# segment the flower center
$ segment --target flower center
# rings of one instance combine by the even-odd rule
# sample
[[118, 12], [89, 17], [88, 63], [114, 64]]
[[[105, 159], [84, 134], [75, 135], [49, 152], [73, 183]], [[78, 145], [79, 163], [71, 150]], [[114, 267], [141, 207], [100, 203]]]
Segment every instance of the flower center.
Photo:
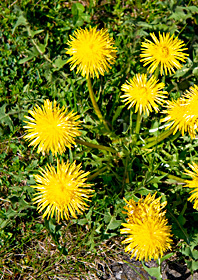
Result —
[[161, 49], [161, 54], [164, 58], [168, 57], [169, 53], [169, 49], [165, 46], [164, 45]]
[[147, 91], [147, 87], [143, 86], [141, 86], [140, 91], [140, 96], [141, 94], [143, 99], [147, 94], [149, 92]]

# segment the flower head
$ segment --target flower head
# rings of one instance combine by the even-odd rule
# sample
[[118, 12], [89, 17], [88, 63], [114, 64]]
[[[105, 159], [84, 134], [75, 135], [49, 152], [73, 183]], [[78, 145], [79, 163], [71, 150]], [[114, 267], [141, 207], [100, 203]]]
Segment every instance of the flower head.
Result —
[[191, 137], [191, 138], [195, 138], [196, 133], [196, 129], [194, 116], [190, 110], [189, 103], [183, 98], [182, 98], [175, 100], [171, 101], [167, 101], [167, 106], [166, 104], [167, 109], [162, 112], [163, 113], [167, 115], [166, 117], [161, 120], [161, 122], [169, 122], [169, 123], [166, 127], [166, 129], [170, 128], [174, 129], [173, 134], [175, 134], [178, 130], [181, 131], [181, 132], [183, 136], [185, 132], [188, 132]]
[[192, 164], [189, 164], [190, 168], [194, 171], [192, 171], [185, 169], [187, 175], [189, 175], [192, 179], [193, 180], [188, 180], [184, 181], [186, 182], [185, 188], [186, 187], [193, 189], [190, 193], [192, 193], [192, 194], [188, 199], [191, 203], [194, 199], [194, 204], [193, 208], [198, 210], [198, 165], [196, 163], [192, 162]]
[[188, 104], [188, 108], [189, 112], [191, 115], [193, 119], [196, 126], [197, 128], [198, 124], [198, 86], [196, 85], [192, 86], [191, 86], [189, 90], [187, 90], [185, 96], [184, 94], [187, 104]]
[[77, 66], [77, 73], [81, 71], [82, 77], [86, 76], [86, 78], [91, 77], [99, 77], [99, 74], [104, 75], [104, 72], [109, 70], [110, 66], [115, 62], [116, 48], [112, 46], [114, 42], [112, 38], [110, 38], [107, 29], [102, 29], [99, 31], [97, 31], [97, 27], [92, 28], [90, 27], [89, 29], [85, 28], [86, 29], [79, 29], [74, 32], [73, 36], [70, 36], [70, 40], [68, 43], [69, 47], [66, 53], [72, 57], [67, 61], [71, 63], [71, 71]]
[[143, 110], [143, 112], [148, 114], [149, 116], [149, 110], [151, 113], [152, 109], [153, 108], [157, 113], [158, 111], [158, 104], [163, 104], [164, 100], [162, 99], [167, 97], [166, 96], [167, 92], [161, 90], [165, 87], [164, 83], [156, 83], [159, 81], [153, 76], [149, 79], [147, 79], [147, 75], [145, 74], [138, 74], [135, 76], [124, 84], [123, 84], [121, 89], [126, 93], [120, 97], [125, 99], [122, 101], [127, 103], [125, 104], [129, 104], [128, 109], [134, 106], [135, 106], [135, 111], [136, 113], [139, 109], [141, 114]]
[[125, 244], [129, 244], [125, 249], [126, 252], [131, 252], [131, 258], [136, 256], [136, 259], [142, 260], [144, 259], [145, 261], [153, 259], [157, 259], [162, 256], [166, 250], [171, 248], [170, 243], [173, 241], [169, 238], [171, 237], [170, 230], [170, 226], [167, 225], [168, 221], [165, 217], [165, 211], [161, 210], [166, 206], [166, 202], [160, 203], [161, 197], [155, 200], [156, 192], [152, 197], [149, 193], [145, 199], [141, 198], [137, 203], [132, 199], [128, 201], [125, 200], [128, 205], [124, 207], [127, 211], [128, 218], [126, 223], [121, 224], [126, 228], [121, 229], [121, 233], [130, 235], [122, 242]]
[[38, 152], [48, 152], [51, 150], [52, 154], [60, 153], [61, 154], [65, 151], [66, 147], [71, 148], [73, 143], [75, 144], [74, 138], [80, 135], [79, 128], [80, 121], [78, 121], [79, 117], [76, 113], [72, 112], [67, 113], [67, 108], [59, 108], [59, 107], [54, 100], [54, 106], [49, 100], [45, 100], [44, 104], [41, 108], [37, 105], [31, 110], [29, 112], [32, 117], [26, 116], [27, 121], [24, 127], [27, 133], [24, 137], [30, 141], [30, 145], [35, 147], [38, 146]]
[[146, 39], [146, 42], [143, 42], [142, 45], [141, 61], [144, 62], [144, 66], [150, 64], [148, 68], [152, 74], [158, 66], [159, 64], [161, 76], [163, 74], [163, 70], [165, 71], [166, 76], [168, 71], [170, 74], [175, 72], [174, 68], [178, 69], [183, 68], [179, 61], [185, 62], [186, 58], [189, 55], [183, 52], [183, 51], [188, 49], [182, 47], [186, 44], [182, 41], [177, 38], [173, 39], [173, 34], [170, 38], [170, 33], [165, 34], [161, 35], [159, 31], [159, 39], [156, 37], [154, 33], [150, 34], [154, 42], [150, 42], [152, 41]]
[[76, 219], [76, 213], [82, 213], [88, 206], [86, 203], [89, 199], [93, 190], [89, 189], [90, 185], [85, 183], [87, 175], [90, 173], [88, 172], [84, 173], [81, 169], [81, 164], [77, 165], [75, 162], [71, 164], [68, 162], [66, 163], [57, 161], [57, 170], [52, 166], [48, 165], [45, 169], [41, 168], [40, 175], [35, 175], [35, 178], [37, 185], [32, 187], [37, 189], [36, 197], [33, 199], [34, 203], [38, 203], [38, 211], [41, 212], [44, 208], [45, 210], [43, 217], [47, 216], [47, 219], [55, 215], [59, 223], [60, 219], [68, 219], [70, 214]]

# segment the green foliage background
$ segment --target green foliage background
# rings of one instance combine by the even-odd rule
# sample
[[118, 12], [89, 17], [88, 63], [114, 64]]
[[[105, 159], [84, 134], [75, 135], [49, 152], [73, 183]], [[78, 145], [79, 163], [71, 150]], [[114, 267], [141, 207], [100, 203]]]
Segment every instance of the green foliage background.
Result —
[[[171, 225], [178, 258], [185, 258], [192, 272], [198, 268], [196, 244], [198, 230], [197, 226], [198, 214], [187, 200], [190, 191], [176, 180], [168, 178], [168, 173], [185, 179], [184, 170], [192, 161], [198, 162], [197, 139], [193, 140], [187, 135], [177, 138], [171, 137], [146, 153], [142, 153], [140, 148], [131, 146], [131, 137], [136, 118], [136, 114], [131, 114], [120, 101], [121, 85], [135, 74], [148, 72], [139, 59], [141, 43], [153, 32], [169, 32], [176, 35], [185, 42], [188, 49], [189, 57], [183, 68], [165, 79], [166, 89], [170, 94], [169, 98], [176, 99], [193, 84], [197, 84], [198, 74], [198, 14], [197, 1], [98, 1], [50, 1], [23, 0], [13, 2], [5, 1], [0, 6], [0, 129], [0, 181], [1, 194], [0, 203], [0, 266], [5, 276], [23, 275], [24, 279], [33, 271], [35, 279], [44, 275], [51, 275], [51, 267], [62, 258], [64, 269], [60, 269], [60, 275], [67, 277], [67, 273], [87, 273], [87, 268], [83, 261], [82, 247], [85, 252], [93, 252], [97, 255], [97, 247], [100, 243], [120, 235], [119, 228], [125, 217], [122, 211], [124, 205], [123, 197], [137, 199], [142, 195], [157, 191], [163, 200], [168, 200], [167, 216]], [[23, 118], [35, 104], [41, 105], [46, 98], [57, 100], [59, 104], [79, 113], [83, 122], [83, 139], [93, 143], [112, 147], [118, 150], [118, 154], [114, 155], [110, 153], [77, 145], [73, 150], [68, 150], [62, 158], [66, 160], [81, 162], [84, 170], [91, 172], [91, 181], [96, 192], [87, 212], [77, 220], [72, 220], [67, 224], [63, 222], [60, 228], [53, 219], [44, 223], [31, 201], [34, 191], [30, 186], [35, 183], [32, 175], [37, 173], [39, 167], [45, 165], [48, 159], [32, 150], [24, 140]], [[94, 113], [89, 97], [85, 78], [70, 71], [65, 50], [69, 37], [77, 28], [97, 25], [99, 29], [106, 27], [114, 39], [118, 52], [116, 62], [110, 72], [92, 82], [102, 112], [112, 129], [112, 134], [108, 135]], [[161, 113], [144, 117], [141, 127], [141, 136], [156, 136], [154, 129], [160, 126]], [[55, 254], [50, 263], [50, 250], [42, 256], [37, 241], [49, 240], [51, 234], [61, 254]], [[69, 272], [67, 266], [71, 267], [71, 262], [65, 259], [67, 254], [81, 260], [81, 264], [72, 263], [74, 270]], [[37, 255], [41, 256], [34, 263], [33, 260]], [[39, 50], [35, 47], [34, 42], [39, 46]], [[30, 250], [37, 244], [35, 251]], [[21, 258], [16, 256], [21, 254]]]

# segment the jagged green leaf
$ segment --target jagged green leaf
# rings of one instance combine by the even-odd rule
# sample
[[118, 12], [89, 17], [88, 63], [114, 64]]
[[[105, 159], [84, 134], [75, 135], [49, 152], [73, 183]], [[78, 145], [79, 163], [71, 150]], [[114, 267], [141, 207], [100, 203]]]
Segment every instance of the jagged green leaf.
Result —
[[24, 26], [28, 25], [28, 23], [26, 19], [23, 15], [20, 15], [16, 23], [15, 24], [13, 29], [12, 30], [12, 34], [14, 34], [16, 28], [21, 25]]

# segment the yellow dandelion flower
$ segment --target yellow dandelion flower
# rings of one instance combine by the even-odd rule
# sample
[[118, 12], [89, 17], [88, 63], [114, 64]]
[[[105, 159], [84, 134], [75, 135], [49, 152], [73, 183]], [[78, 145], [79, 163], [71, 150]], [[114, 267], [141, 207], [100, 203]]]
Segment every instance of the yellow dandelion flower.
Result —
[[163, 122], [169, 122], [167, 126], [166, 125], [166, 129], [170, 128], [174, 128], [173, 134], [175, 134], [178, 130], [181, 131], [181, 132], [183, 136], [185, 132], [188, 132], [192, 139], [195, 138], [196, 133], [195, 129], [196, 129], [194, 120], [194, 116], [191, 113], [189, 109], [188, 103], [185, 99], [181, 98], [176, 100], [171, 101], [167, 101], [167, 106], [166, 104], [167, 109], [162, 112], [163, 113], [168, 115], [160, 121]]
[[109, 70], [114, 62], [115, 63], [116, 52], [116, 48], [113, 47], [114, 39], [110, 38], [107, 29], [102, 29], [99, 31], [97, 31], [97, 27], [92, 28], [90, 27], [89, 29], [85, 28], [86, 29], [79, 29], [74, 32], [73, 36], [70, 36], [70, 40], [68, 43], [69, 47], [66, 53], [72, 57], [68, 61], [71, 65], [71, 71], [77, 66], [77, 73], [81, 73], [83, 77], [86, 76], [86, 78], [91, 77], [99, 77], [99, 74], [104, 75], [104, 72]]
[[146, 260], [157, 259], [163, 256], [164, 252], [169, 249], [171, 249], [171, 228], [167, 225], [168, 221], [165, 217], [165, 211], [161, 210], [166, 206], [166, 202], [160, 203], [161, 198], [155, 199], [156, 193], [152, 196], [149, 194], [145, 199], [141, 198], [137, 203], [132, 200], [126, 201], [128, 203], [126, 207], [124, 207], [127, 211], [128, 216], [127, 223], [122, 224], [125, 228], [121, 229], [121, 233], [130, 235], [121, 243], [128, 244], [124, 251], [131, 253], [131, 258], [135, 257], [140, 260]]
[[89, 172], [85, 172], [81, 170], [81, 164], [77, 165], [74, 161], [71, 165], [68, 161], [67, 163], [57, 161], [57, 170], [52, 166], [48, 165], [45, 169], [41, 168], [40, 175], [35, 175], [36, 186], [31, 186], [38, 191], [35, 195], [34, 203], [38, 203], [38, 211], [40, 212], [45, 209], [43, 216], [49, 218], [55, 215], [59, 223], [60, 219], [68, 219], [70, 215], [77, 219], [76, 213], [81, 214], [88, 206], [85, 202], [90, 200], [88, 199], [93, 191], [89, 187], [91, 186], [85, 182]]
[[186, 91], [185, 97], [186, 101], [188, 104], [188, 108], [191, 115], [191, 117], [193, 117], [195, 125], [197, 126], [198, 124], [198, 86], [196, 85], [192, 86], [191, 86], [189, 90]]
[[147, 79], [147, 75], [145, 74], [136, 74], [136, 76], [135, 76], [124, 84], [123, 84], [121, 88], [121, 89], [126, 93], [120, 97], [125, 99], [122, 101], [129, 105], [128, 108], [129, 109], [134, 106], [135, 106], [135, 111], [136, 113], [139, 109], [141, 114], [143, 110], [143, 112], [149, 115], [149, 111], [152, 112], [152, 107], [157, 113], [159, 109], [157, 104], [163, 104], [164, 100], [162, 99], [167, 97], [166, 96], [167, 92], [161, 90], [165, 87], [164, 83], [156, 83], [159, 81], [153, 76], [149, 79]]
[[34, 148], [38, 146], [37, 152], [47, 152], [47, 153], [51, 150], [52, 154], [62, 154], [66, 149], [66, 147], [71, 148], [73, 143], [75, 144], [74, 138], [82, 134], [79, 131], [79, 125], [82, 121], [78, 121], [79, 117], [76, 113], [72, 112], [67, 113], [67, 108], [59, 108], [55, 100], [53, 105], [49, 100], [45, 100], [44, 104], [41, 108], [37, 105], [31, 110], [29, 112], [33, 117], [25, 116], [28, 121], [25, 121], [26, 125], [24, 127], [27, 133], [24, 138], [32, 142], [28, 145], [34, 146]]
[[188, 180], [184, 181], [186, 182], [185, 188], [186, 187], [193, 189], [190, 193], [192, 193], [192, 194], [188, 199], [191, 203], [194, 199], [194, 204], [193, 208], [197, 210], [198, 210], [198, 165], [196, 163], [192, 162], [192, 164], [189, 164], [190, 168], [194, 171], [192, 171], [185, 169], [187, 175], [189, 175], [192, 179], [193, 180]]
[[161, 76], [163, 73], [164, 69], [166, 76], [169, 71], [170, 74], [175, 72], [174, 68], [179, 69], [183, 67], [180, 63], [180, 61], [184, 63], [188, 55], [182, 51], [187, 50], [187, 48], [183, 48], [184, 44], [185, 45], [183, 41], [178, 39], [178, 38], [173, 39], [173, 34], [170, 38], [170, 33], [165, 34], [164, 32], [161, 36], [160, 31], [159, 34], [159, 39], [156, 37], [154, 33], [150, 34], [154, 42], [150, 42], [152, 41], [146, 39], [146, 40], [147, 41], [142, 43], [142, 49], [141, 47], [142, 53], [140, 54], [141, 60], [139, 61], [144, 62], [144, 66], [146, 66], [150, 64], [148, 68], [152, 74], [158, 66], [159, 64]]

